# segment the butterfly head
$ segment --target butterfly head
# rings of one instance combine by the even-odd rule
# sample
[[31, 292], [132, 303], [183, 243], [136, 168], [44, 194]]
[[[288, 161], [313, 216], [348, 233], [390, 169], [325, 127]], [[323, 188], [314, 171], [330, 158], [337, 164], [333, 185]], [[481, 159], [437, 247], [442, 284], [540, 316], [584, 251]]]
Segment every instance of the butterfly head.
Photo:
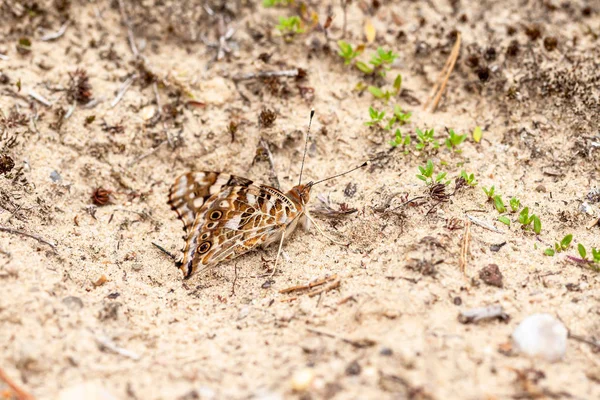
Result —
[[295, 186], [287, 193], [288, 197], [296, 203], [302, 205], [302, 206], [306, 205], [309, 201], [310, 197], [310, 193], [312, 186], [312, 182], [306, 184], [302, 184]]

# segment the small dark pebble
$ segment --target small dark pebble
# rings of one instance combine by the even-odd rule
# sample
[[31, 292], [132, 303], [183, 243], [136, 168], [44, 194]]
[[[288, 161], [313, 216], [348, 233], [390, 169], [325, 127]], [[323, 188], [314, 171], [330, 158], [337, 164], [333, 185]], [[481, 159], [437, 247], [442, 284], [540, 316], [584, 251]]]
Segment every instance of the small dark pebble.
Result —
[[484, 281], [488, 285], [495, 286], [500, 288], [504, 286], [502, 281], [503, 277], [499, 268], [497, 264], [491, 264], [484, 268], [479, 271], [479, 275], [480, 279]]
[[490, 47], [486, 49], [484, 56], [487, 61], [493, 61], [496, 59], [497, 53], [495, 48], [491, 47]]
[[471, 68], [475, 68], [478, 67], [479, 63], [479, 56], [476, 54], [472, 54], [468, 56], [466, 60], [466, 65]]
[[352, 362], [347, 366], [345, 371], [346, 375], [358, 375], [361, 373], [362, 369], [359, 363], [356, 360]]
[[525, 34], [528, 36], [530, 40], [535, 41], [541, 37], [542, 33], [542, 29], [540, 25], [537, 24], [533, 24], [528, 26], [525, 28]]
[[344, 190], [344, 195], [347, 197], [353, 197], [356, 193], [357, 189], [357, 185], [354, 183], [350, 182], [346, 187]]
[[486, 82], [489, 80], [490, 76], [490, 69], [487, 67], [480, 67], [479, 69], [478, 67], [477, 73], [478, 77], [481, 82]]
[[545, 186], [540, 184], [541, 185], [539, 185], [535, 188], [536, 192], [545, 193], [546, 193], [546, 189]]
[[490, 250], [493, 252], [497, 252], [508, 243], [506, 242], [501, 242], [503, 243], [495, 244], [490, 246]]
[[382, 347], [380, 351], [380, 355], [385, 356], [389, 356], [393, 355], [393, 350], [387, 347]]
[[580, 292], [581, 290], [581, 288], [579, 284], [571, 283], [569, 283], [565, 285], [567, 290], [573, 292]]
[[516, 40], [512, 40], [514, 41], [511, 41], [507, 48], [506, 53], [507, 56], [513, 57], [518, 55], [520, 50], [520, 46], [518, 41]]
[[268, 280], [264, 282], [261, 286], [261, 288], [266, 289], [267, 289], [271, 288], [272, 284], [274, 281], [272, 280]]
[[115, 299], [119, 297], [121, 293], [115, 292], [110, 294], [107, 297], [110, 299]]
[[462, 301], [461, 297], [457, 296], [455, 298], [454, 296], [453, 303], [454, 305], [458, 306], [462, 305]]

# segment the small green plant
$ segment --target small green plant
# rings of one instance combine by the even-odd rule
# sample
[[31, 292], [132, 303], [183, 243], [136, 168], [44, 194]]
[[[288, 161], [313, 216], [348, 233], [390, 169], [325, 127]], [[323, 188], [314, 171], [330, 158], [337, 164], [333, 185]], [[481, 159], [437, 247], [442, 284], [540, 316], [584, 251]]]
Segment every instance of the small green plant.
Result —
[[525, 207], [519, 215], [518, 221], [521, 223], [523, 229], [527, 230], [531, 229], [531, 225], [533, 225], [533, 229], [535, 233], [539, 235], [541, 233], [541, 229], [542, 225], [540, 220], [538, 216], [534, 214], [529, 215], [529, 208]]
[[389, 121], [387, 127], [386, 125], [386, 129], [392, 129], [394, 124], [399, 123], [401, 127], [402, 126], [409, 122], [409, 120], [412, 114], [411, 112], [403, 112], [400, 106], [396, 105], [394, 106], [393, 115], [392, 117]]
[[556, 242], [554, 245], [554, 249], [550, 247], [550, 248], [545, 249], [544, 254], [548, 256], [553, 256], [556, 254], [554, 253], [559, 253], [568, 249], [569, 248], [573, 238], [573, 234], [567, 234], [560, 242], [561, 243]]
[[504, 203], [500, 195], [495, 195], [493, 198], [495, 208], [496, 208], [499, 213], [503, 213], [506, 212], [506, 208]]
[[483, 190], [487, 196], [488, 200], [489, 201], [493, 200], [495, 193], [495, 187], [493, 184], [489, 189], [485, 187], [482, 187]]
[[370, 126], [374, 126], [379, 124], [383, 119], [385, 115], [384, 111], [379, 112], [372, 107], [369, 107], [369, 113], [371, 120], [364, 123], [365, 125]]
[[358, 46], [353, 50], [352, 45], [342, 40], [341, 39], [338, 43], [339, 50], [338, 53], [344, 60], [344, 64], [347, 65], [351, 64], [356, 57], [361, 54], [364, 48], [363, 46]]
[[364, 73], [367, 74], [371, 74], [375, 72], [379, 73], [381, 76], [385, 76], [387, 72], [390, 68], [389, 67], [394, 61], [398, 56], [392, 50], [386, 51], [380, 47], [375, 54], [373, 54], [369, 62], [373, 67], [370, 66], [366, 63], [359, 61], [356, 63], [356, 67]]
[[394, 89], [392, 93], [388, 90], [384, 90], [378, 87], [374, 86], [368, 86], [368, 91], [375, 97], [379, 99], [384, 99], [386, 103], [388, 102], [393, 95], [398, 95], [400, 91], [401, 85], [401, 75], [398, 75], [394, 82]]
[[520, 200], [514, 197], [512, 197], [509, 202], [510, 207], [512, 212], [514, 213], [518, 211], [520, 209], [521, 205]]
[[449, 133], [449, 137], [445, 140], [445, 144], [448, 149], [452, 151], [456, 151], [459, 152], [461, 151], [456, 148], [467, 138], [466, 134], [461, 135], [454, 132], [454, 130], [450, 129], [448, 133]]
[[466, 184], [472, 187], [473, 187], [477, 186], [478, 182], [475, 179], [475, 177], [473, 173], [469, 174], [467, 174], [463, 169], [460, 174], [460, 178], [461, 177], [465, 180]]
[[395, 139], [389, 142], [389, 143], [392, 147], [396, 147], [400, 146], [404, 148], [405, 150], [404, 149], [405, 154], [408, 154], [408, 147], [411, 143], [411, 139], [409, 135], [407, 133], [407, 135], [403, 137], [401, 132], [400, 129], [396, 129], [395, 134]]
[[430, 146], [434, 149], [438, 149], [439, 145], [438, 141], [434, 137], [434, 129], [426, 130], [424, 132], [417, 128], [416, 130], [418, 143], [415, 146], [416, 149], [420, 151], [424, 150], [428, 146]]
[[293, 35], [305, 32], [302, 21], [299, 16], [292, 16], [287, 18], [285, 17], [279, 17], [279, 25], [275, 26], [279, 30], [285, 35]]
[[587, 251], [583, 244], [579, 243], [578, 246], [578, 251], [581, 257], [588, 265], [592, 269], [597, 272], [600, 272], [600, 250], [593, 247], [591, 249], [591, 254], [592, 258], [590, 259], [587, 258]]
[[[434, 183], [441, 183], [444, 178], [446, 177], [447, 173], [445, 172], [440, 173], [433, 177], [434, 171], [434, 164], [429, 158], [425, 166], [418, 166], [420, 174], [417, 174], [416, 177], [430, 185]], [[449, 181], [446, 181], [445, 184], [449, 184]]]
[[498, 219], [498, 221], [503, 223], [507, 225], [508, 226], [510, 226], [511, 222], [509, 218], [505, 216], [499, 216]]

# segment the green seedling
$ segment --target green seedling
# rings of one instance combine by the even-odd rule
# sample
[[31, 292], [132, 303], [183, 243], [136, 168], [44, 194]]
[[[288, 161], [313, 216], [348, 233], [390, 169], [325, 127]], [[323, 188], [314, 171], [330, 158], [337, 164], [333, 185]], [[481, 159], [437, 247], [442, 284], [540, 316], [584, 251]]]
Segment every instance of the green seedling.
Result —
[[511, 222], [509, 218], [505, 216], [499, 216], [498, 219], [498, 221], [503, 223], [507, 225], [508, 226], [510, 226]]
[[461, 151], [456, 148], [467, 138], [467, 134], [460, 135], [455, 133], [454, 130], [450, 129], [448, 133], [449, 133], [449, 137], [445, 140], [445, 144], [448, 149], [452, 151], [460, 152]]
[[495, 193], [495, 186], [492, 185], [489, 189], [485, 187], [482, 187], [483, 190], [487, 196], [488, 200], [489, 201], [493, 200]]
[[540, 220], [538, 216], [534, 214], [529, 215], [529, 210], [526, 206], [519, 215], [518, 220], [521, 224], [523, 229], [527, 230], [531, 228], [531, 225], [533, 225], [533, 229], [535, 233], [539, 235], [541, 233], [541, 229], [542, 225]]
[[[420, 174], [417, 174], [416, 177], [430, 185], [434, 183], [441, 183], [444, 178], [446, 177], [447, 173], [445, 172], [440, 173], [433, 177], [434, 171], [434, 164], [429, 158], [425, 166], [418, 166]], [[448, 185], [449, 180], [443, 183]]]
[[305, 32], [302, 21], [299, 16], [292, 16], [287, 18], [285, 17], [279, 17], [279, 24], [275, 27], [279, 30], [284, 34], [293, 35]]
[[478, 183], [475, 179], [475, 177], [473, 173], [469, 174], [467, 174], [463, 169], [460, 174], [460, 178], [461, 177], [465, 180], [466, 184], [472, 187], [475, 187]]
[[282, 5], [283, 6], [289, 5], [291, 2], [291, 0], [263, 0], [263, 6], [267, 8], [278, 6]]
[[432, 149], [438, 149], [439, 145], [438, 141], [434, 139], [434, 129], [427, 130], [424, 132], [417, 128], [416, 130], [418, 143], [415, 146], [416, 149], [420, 151], [424, 150], [427, 146], [431, 145]]
[[549, 248], [544, 251], [544, 254], [548, 256], [553, 256], [557, 253], [559, 253], [568, 249], [569, 248], [573, 238], [573, 234], [568, 234], [559, 242], [561, 243], [556, 242], [554, 245], [554, 250], [553, 248]]
[[383, 119], [385, 115], [384, 111], [379, 112], [372, 107], [369, 107], [369, 113], [371, 120], [364, 123], [365, 125], [370, 126], [374, 126], [379, 124]]
[[368, 86], [368, 91], [376, 98], [385, 100], [386, 103], [391, 99], [392, 93], [386, 90], [386, 91], [374, 86]]
[[578, 251], [581, 257], [588, 265], [591, 269], [597, 272], [600, 272], [600, 250], [593, 247], [591, 249], [591, 254], [592, 258], [590, 259], [587, 258], [587, 251], [581, 242], [578, 246]]
[[512, 197], [509, 202], [510, 207], [513, 213], [517, 212], [520, 209], [521, 205], [520, 200], [514, 197]]
[[499, 213], [503, 213], [506, 212], [506, 208], [504, 203], [500, 195], [495, 195], [493, 198], [495, 208], [496, 208]]
[[344, 64], [347, 65], [351, 64], [356, 57], [361, 54], [364, 49], [364, 46], [358, 46], [353, 50], [352, 45], [342, 40], [341, 39], [338, 43], [339, 50], [338, 53], [344, 60]]
[[403, 137], [401, 132], [400, 129], [396, 129], [395, 134], [395, 139], [389, 142], [389, 144], [393, 147], [397, 147], [399, 146], [404, 148], [404, 154], [408, 154], [409, 150], [408, 148], [411, 142], [411, 138], [407, 133], [407, 135]]
[[394, 106], [393, 115], [392, 117], [389, 121], [387, 127], [386, 125], [386, 129], [392, 129], [394, 124], [399, 123], [401, 127], [402, 126], [408, 123], [410, 118], [412, 114], [411, 112], [403, 112], [400, 106], [396, 105]]
[[359, 61], [356, 63], [356, 67], [361, 71], [366, 74], [371, 74], [377, 71], [381, 76], [385, 76], [387, 72], [390, 68], [389, 67], [399, 55], [394, 54], [392, 50], [388, 51], [383, 50], [381, 47], [377, 49], [377, 53], [373, 54], [371, 59], [369, 62], [373, 67], [370, 66], [366, 63]]

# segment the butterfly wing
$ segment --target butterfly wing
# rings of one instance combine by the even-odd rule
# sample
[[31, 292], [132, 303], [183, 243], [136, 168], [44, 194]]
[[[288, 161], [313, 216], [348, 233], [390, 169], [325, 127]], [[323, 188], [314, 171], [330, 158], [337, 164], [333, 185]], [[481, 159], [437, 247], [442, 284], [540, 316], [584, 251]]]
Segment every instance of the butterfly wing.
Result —
[[201, 172], [190, 172], [178, 177], [170, 190], [169, 199], [168, 203], [182, 221], [184, 225], [184, 230], [188, 235], [196, 217], [198, 211], [212, 195], [219, 193], [224, 186], [248, 186], [252, 184], [250, 180], [237, 176], [208, 171]]
[[[265, 246], [280, 239], [283, 232], [296, 224], [302, 212], [302, 208], [277, 189], [271, 187], [254, 185], [248, 179], [222, 174], [215, 177], [211, 175], [196, 175], [209, 173], [191, 173], [183, 176], [174, 184], [170, 201], [184, 223], [188, 234], [183, 252], [183, 259], [177, 263], [187, 279], [199, 269], [204, 269], [226, 260], [232, 259], [261, 245]], [[190, 197], [189, 191], [195, 194]]]

